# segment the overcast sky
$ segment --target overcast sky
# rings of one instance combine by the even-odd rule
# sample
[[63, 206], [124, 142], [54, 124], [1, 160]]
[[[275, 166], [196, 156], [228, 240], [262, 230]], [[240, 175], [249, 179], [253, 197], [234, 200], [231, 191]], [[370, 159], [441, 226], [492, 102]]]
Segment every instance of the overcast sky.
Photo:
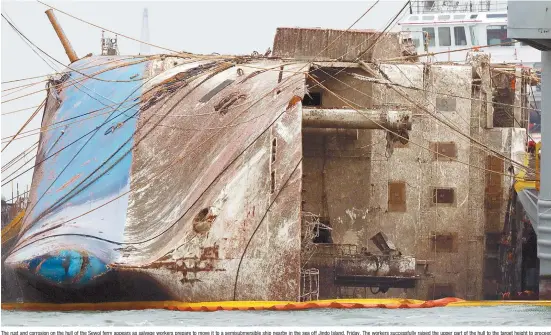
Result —
[[[333, 2], [308, 1], [304, 2], [276, 1], [222, 2], [207, 1], [199, 2], [180, 1], [166, 2], [159, 1], [151, 2], [122, 1], [118, 2], [98, 1], [94, 2], [82, 1], [43, 1], [75, 16], [117, 32], [139, 39], [141, 35], [143, 9], [148, 7], [150, 43], [172, 49], [200, 53], [249, 54], [253, 51], [263, 52], [272, 45], [276, 27], [317, 27], [345, 29], [361, 15], [375, 1]], [[68, 59], [45, 13], [47, 7], [35, 1], [2, 1], [1, 10], [15, 25], [18, 29], [39, 47], [64, 64], [68, 64]], [[1, 31], [1, 82], [53, 73], [52, 68], [39, 58], [2, 18]], [[55, 13], [79, 58], [89, 53], [101, 54], [100, 46], [101, 30], [60, 13]], [[362, 29], [382, 29], [406, 2], [382, 0], [353, 28]], [[31, 109], [1, 117], [1, 138], [14, 134], [34, 111]], [[1, 155], [2, 165], [38, 141], [38, 134], [14, 141]], [[39, 105], [46, 95], [41, 92], [24, 98], [1, 104], [2, 114], [24, 108]], [[119, 37], [119, 52], [124, 55], [138, 54], [140, 48], [138, 42]], [[2, 92], [2, 101], [43, 89], [46, 83], [41, 83], [22, 91], [16, 92], [10, 91]], [[17, 179], [20, 192], [31, 186], [32, 170]], [[39, 128], [42, 117], [41, 112], [24, 130]], [[12, 191], [11, 184], [2, 187], [2, 195], [9, 199]], [[39, 80], [2, 85], [2, 90]], [[10, 169], [1, 175], [3, 180], [15, 169]], [[57, 70], [63, 69], [58, 63], [52, 62]], [[152, 47], [150, 53], [164, 52]], [[37, 152], [33, 150], [27, 160]], [[26, 167], [34, 165], [33, 159]]]

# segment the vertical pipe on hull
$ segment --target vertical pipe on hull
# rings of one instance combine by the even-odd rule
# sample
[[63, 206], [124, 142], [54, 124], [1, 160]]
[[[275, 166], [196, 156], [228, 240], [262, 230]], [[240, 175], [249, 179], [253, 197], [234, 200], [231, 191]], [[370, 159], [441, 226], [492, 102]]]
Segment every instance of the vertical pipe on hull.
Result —
[[62, 44], [71, 63], [72, 63], [78, 60], [78, 57], [75, 52], [65, 34], [63, 30], [59, 24], [52, 9], [49, 9], [45, 11], [56, 33]]
[[541, 148], [540, 189], [538, 203], [538, 220], [537, 231], [538, 257], [540, 261], [540, 273], [539, 296], [540, 300], [546, 300], [551, 299], [551, 172], [551, 69], [551, 51], [542, 51], [542, 63], [543, 67], [541, 76], [542, 84], [541, 129]]

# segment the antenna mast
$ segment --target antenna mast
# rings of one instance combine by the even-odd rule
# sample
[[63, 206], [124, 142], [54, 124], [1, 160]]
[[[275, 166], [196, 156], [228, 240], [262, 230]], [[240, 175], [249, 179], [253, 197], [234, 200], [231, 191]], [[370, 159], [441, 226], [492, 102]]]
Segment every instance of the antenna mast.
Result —
[[[141, 41], [148, 43], [149, 43], [149, 36], [148, 15], [148, 9], [144, 7], [142, 25], [141, 37]], [[149, 45], [144, 43], [140, 43], [140, 55], [148, 55], [150, 52], [150, 47]]]

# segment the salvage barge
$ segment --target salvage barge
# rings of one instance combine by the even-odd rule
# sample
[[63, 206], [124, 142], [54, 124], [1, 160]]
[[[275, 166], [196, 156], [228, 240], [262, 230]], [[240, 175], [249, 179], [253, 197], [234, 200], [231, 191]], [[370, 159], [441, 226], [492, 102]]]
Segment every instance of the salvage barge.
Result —
[[[9, 272], [3, 280], [16, 300], [57, 302], [154, 300], [205, 301], [238, 300], [305, 300], [378, 296], [429, 299], [452, 296], [468, 299], [496, 299], [511, 286], [537, 287], [537, 283], [519, 279], [513, 286], [503, 279], [502, 262], [523, 264], [522, 256], [500, 258], [498, 251], [505, 227], [510, 227], [507, 203], [515, 175], [523, 171], [528, 114], [525, 88], [531, 78], [529, 70], [491, 65], [487, 54], [472, 52], [465, 64], [415, 63], [408, 42], [401, 34], [362, 31], [280, 28], [276, 33], [272, 56], [89, 56], [70, 63], [71, 71], [50, 79], [42, 126], [50, 130], [41, 134], [29, 202], [17, 237], [2, 249]], [[79, 121], [63, 127], [55, 126], [70, 118]], [[521, 266], [512, 266], [515, 276], [522, 277]], [[404, 56], [404, 61], [384, 61]]]

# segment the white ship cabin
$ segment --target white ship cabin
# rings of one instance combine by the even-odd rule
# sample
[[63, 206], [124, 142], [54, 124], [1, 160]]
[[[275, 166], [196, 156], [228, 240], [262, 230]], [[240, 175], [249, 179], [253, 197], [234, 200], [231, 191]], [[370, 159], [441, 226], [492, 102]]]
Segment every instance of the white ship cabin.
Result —
[[[541, 52], [525, 44], [507, 37], [507, 1], [449, 1], [411, 0], [410, 5], [410, 14], [405, 16], [399, 24], [402, 32], [406, 32], [415, 44], [418, 54], [435, 53], [429, 57], [421, 57], [419, 61], [446, 62], [465, 62], [469, 47], [484, 47], [479, 50], [490, 54], [492, 63], [502, 63], [515, 64], [535, 68], [539, 75], [541, 75]], [[531, 88], [529, 100], [533, 108], [541, 110], [541, 85]], [[534, 132], [539, 132], [540, 113], [533, 111], [530, 117]], [[461, 51], [449, 52], [459, 49], [466, 49]]]
[[493, 63], [515, 63], [526, 66], [532, 67], [541, 60], [541, 55], [539, 51], [523, 43], [509, 39], [507, 35], [507, 10], [506, 1], [411, 1], [410, 15], [406, 15], [399, 24], [402, 31], [410, 33], [419, 54], [443, 52], [431, 57], [433, 61], [447, 61], [460, 62], [465, 61], [468, 50], [457, 52], [447, 53], [446, 51], [491, 45], [483, 50], [490, 53]]

